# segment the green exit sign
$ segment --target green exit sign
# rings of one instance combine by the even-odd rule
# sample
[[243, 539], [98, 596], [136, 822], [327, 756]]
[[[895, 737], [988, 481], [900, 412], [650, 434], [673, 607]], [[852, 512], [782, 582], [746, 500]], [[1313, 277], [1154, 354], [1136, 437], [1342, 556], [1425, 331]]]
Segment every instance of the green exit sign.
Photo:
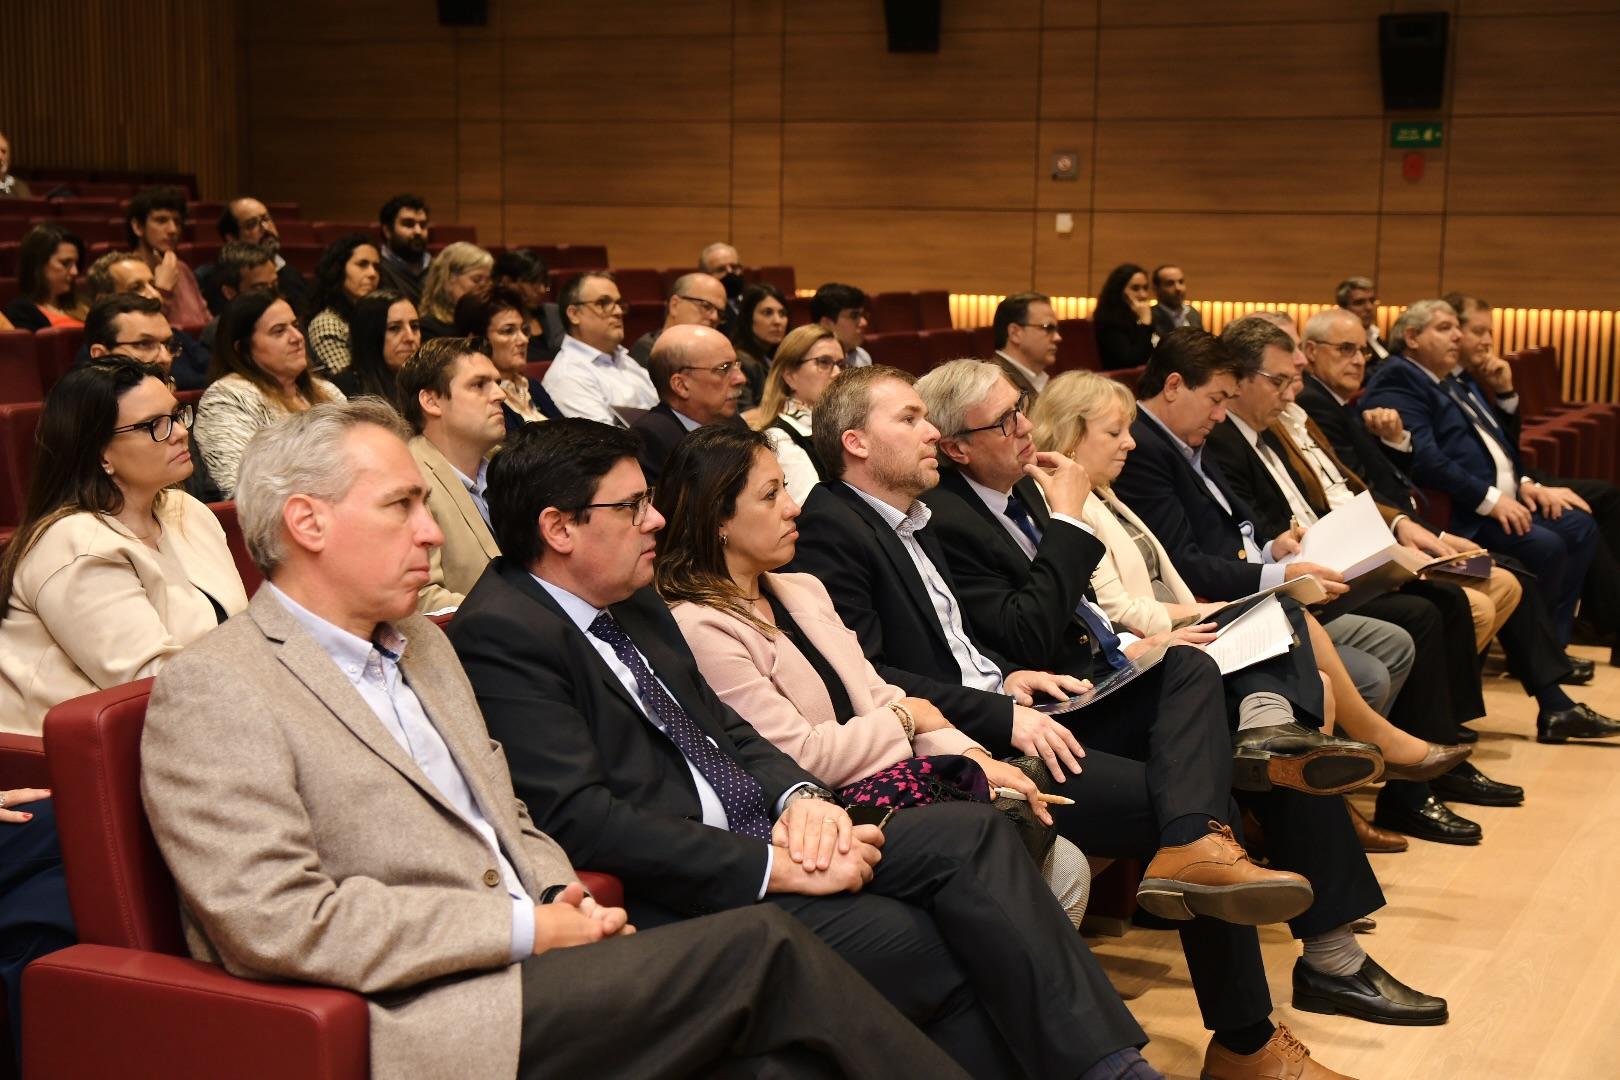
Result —
[[1391, 124], [1391, 147], [1398, 149], [1432, 149], [1441, 147], [1443, 140], [1443, 126], [1440, 121], [1419, 123], [1401, 122]]

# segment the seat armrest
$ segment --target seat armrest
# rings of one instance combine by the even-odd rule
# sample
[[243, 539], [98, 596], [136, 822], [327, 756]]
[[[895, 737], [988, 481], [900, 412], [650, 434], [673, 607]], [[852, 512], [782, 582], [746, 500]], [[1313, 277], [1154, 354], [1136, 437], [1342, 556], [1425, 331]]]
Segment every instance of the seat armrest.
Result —
[[24, 1075], [41, 1077], [160, 1076], [175, 1079], [230, 1076], [238, 1080], [285, 1080], [289, 1076], [321, 1080], [369, 1080], [369, 1016], [366, 998], [348, 991], [302, 984], [260, 982], [234, 977], [218, 966], [165, 954], [97, 945], [79, 945], [47, 955], [27, 967], [24, 976]]

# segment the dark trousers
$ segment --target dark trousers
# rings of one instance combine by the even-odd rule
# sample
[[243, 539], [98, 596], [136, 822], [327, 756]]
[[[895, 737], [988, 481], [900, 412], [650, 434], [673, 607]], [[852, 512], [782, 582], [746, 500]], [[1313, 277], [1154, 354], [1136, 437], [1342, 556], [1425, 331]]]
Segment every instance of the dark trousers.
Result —
[[942, 803], [901, 810], [886, 825], [882, 860], [865, 892], [825, 897], [772, 894], [767, 898], [797, 917], [974, 1077], [1077, 1077], [1110, 1052], [1143, 1045], [1147, 1039], [1058, 905], [1010, 822], [984, 803]]
[[[1447, 668], [1449, 651], [1445, 643], [1446, 622], [1436, 605], [1423, 597], [1402, 591], [1382, 595], [1363, 605], [1356, 613], [1392, 623], [1409, 632], [1416, 646], [1411, 672], [1389, 711], [1388, 718], [1398, 728], [1421, 739], [1443, 744], [1456, 743], [1457, 723], [1451, 699], [1452, 677]], [[1380, 803], [1409, 808], [1420, 807], [1430, 794], [1428, 782], [1386, 781], [1378, 797]], [[1466, 629], [1472, 651], [1472, 619], [1464, 612], [1461, 629]]]
[[1498, 634], [1509, 668], [1531, 696], [1556, 684], [1573, 671], [1552, 625], [1550, 612], [1536, 576], [1513, 557], [1492, 553], [1499, 565], [1512, 572], [1523, 590], [1520, 602], [1501, 627]]
[[1600, 538], [1585, 576], [1581, 597], [1581, 616], [1596, 627], [1616, 634], [1616, 644], [1620, 644], [1620, 488], [1606, 481], [1594, 479], [1556, 479], [1551, 484], [1571, 487], [1589, 504]]
[[1522, 536], [1509, 534], [1491, 518], [1475, 518], [1468, 535], [1483, 547], [1504, 552], [1524, 563], [1538, 578], [1551, 615], [1558, 642], [1562, 646], [1569, 643], [1575, 610], [1600, 540], [1593, 517], [1577, 510], [1568, 510], [1555, 520], [1535, 513], [1530, 531]]
[[584, 946], [550, 950], [521, 964], [523, 1012], [519, 1073], [522, 1080], [614, 1074], [641, 1077], [883, 1077], [902, 1069], [922, 1075], [963, 1076], [956, 1064], [799, 922], [771, 905], [758, 905]]
[[[1435, 606], [1440, 615], [1442, 627], [1440, 643], [1444, 650], [1445, 672], [1454, 723], [1460, 724], [1484, 715], [1486, 711], [1482, 690], [1482, 660], [1476, 648], [1471, 606], [1464, 588], [1449, 581], [1416, 580], [1402, 587], [1402, 593], [1426, 600]], [[1456, 742], [1454, 734], [1446, 742]]]
[[16, 808], [34, 814], [28, 823], [0, 824], [0, 977], [6, 993], [13, 1050], [21, 1061], [21, 985], [24, 968], [36, 958], [74, 944], [76, 939], [66, 887], [52, 801], [47, 799]]

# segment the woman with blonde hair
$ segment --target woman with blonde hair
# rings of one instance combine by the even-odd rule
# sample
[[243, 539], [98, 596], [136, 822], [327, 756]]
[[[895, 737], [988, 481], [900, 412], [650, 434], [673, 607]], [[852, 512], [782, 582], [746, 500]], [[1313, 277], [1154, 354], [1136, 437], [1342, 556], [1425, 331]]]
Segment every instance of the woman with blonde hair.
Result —
[[422, 338], [427, 341], [437, 337], [457, 336], [454, 324], [457, 303], [468, 294], [487, 295], [492, 287], [494, 259], [489, 252], [472, 243], [459, 241], [447, 245], [433, 260], [424, 278], [420, 309]]
[[815, 485], [829, 475], [816, 453], [811, 436], [812, 409], [826, 388], [845, 368], [845, 350], [831, 331], [819, 325], [805, 325], [790, 331], [777, 347], [763, 389], [759, 406], [742, 414], [753, 430], [765, 432], [779, 461], [789, 489], [800, 503]]

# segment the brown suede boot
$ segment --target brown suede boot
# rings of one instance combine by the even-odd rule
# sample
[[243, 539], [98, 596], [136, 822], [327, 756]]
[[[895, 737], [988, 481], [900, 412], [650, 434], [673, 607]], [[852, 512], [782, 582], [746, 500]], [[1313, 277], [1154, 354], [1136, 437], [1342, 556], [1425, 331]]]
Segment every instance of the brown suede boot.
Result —
[[1137, 892], [1138, 903], [1153, 914], [1172, 920], [1187, 920], [1202, 914], [1235, 924], [1256, 925], [1285, 921], [1305, 911], [1314, 900], [1311, 885], [1302, 875], [1257, 867], [1236, 840], [1229, 826], [1210, 821], [1211, 833], [1191, 843], [1161, 849], [1149, 864]]
[[1322, 1066], [1311, 1058], [1309, 1050], [1283, 1025], [1278, 1025], [1270, 1041], [1256, 1053], [1238, 1056], [1213, 1040], [1209, 1044], [1199, 1080], [1355, 1080], [1350, 1077]]

